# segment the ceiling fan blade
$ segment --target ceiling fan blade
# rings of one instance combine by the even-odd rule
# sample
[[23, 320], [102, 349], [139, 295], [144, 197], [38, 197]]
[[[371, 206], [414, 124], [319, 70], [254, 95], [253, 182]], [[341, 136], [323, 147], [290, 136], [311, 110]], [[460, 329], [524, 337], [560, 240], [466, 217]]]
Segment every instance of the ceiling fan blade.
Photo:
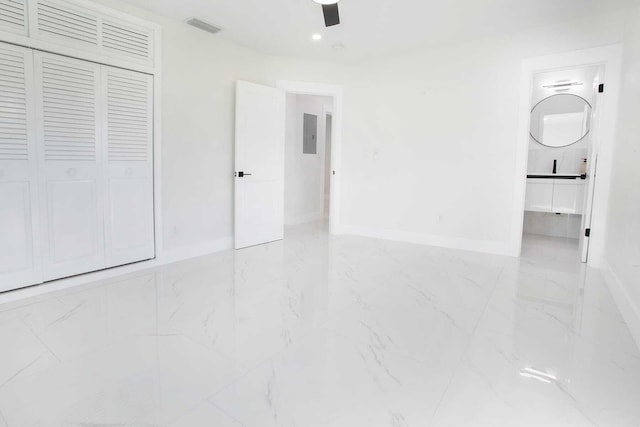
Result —
[[328, 27], [340, 24], [340, 19], [339, 15], [338, 4], [325, 5], [322, 5], [325, 23], [326, 27]]

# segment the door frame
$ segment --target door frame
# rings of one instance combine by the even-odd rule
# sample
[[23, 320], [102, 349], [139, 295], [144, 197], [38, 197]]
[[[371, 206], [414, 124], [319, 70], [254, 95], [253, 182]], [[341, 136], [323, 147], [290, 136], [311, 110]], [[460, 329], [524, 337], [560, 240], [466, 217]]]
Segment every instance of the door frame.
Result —
[[[327, 153], [327, 118], [331, 116], [333, 122], [333, 104], [329, 109], [326, 105], [323, 105], [323, 113], [324, 130], [323, 128], [324, 135], [322, 159], [322, 167], [321, 171], [322, 179], [321, 203], [322, 209], [322, 218], [325, 219], [328, 217], [331, 218], [331, 213], [325, 211], [325, 193], [326, 175], [327, 171], [326, 167]], [[331, 196], [331, 181], [329, 181], [329, 196]], [[332, 142], [333, 132], [331, 132], [330, 142]], [[329, 159], [330, 166], [329, 169], [332, 170], [331, 166], [331, 159]], [[329, 203], [329, 209], [331, 206]]]
[[590, 172], [592, 176], [597, 176], [594, 190], [591, 226], [595, 231], [590, 237], [588, 266], [598, 267], [602, 265], [606, 235], [606, 225], [612, 169], [612, 164], [621, 78], [622, 44], [606, 46], [526, 59], [522, 63], [520, 83], [520, 100], [514, 184], [514, 200], [512, 216], [511, 252], [516, 256], [521, 256], [526, 191], [530, 120], [532, 88], [534, 74], [558, 70], [591, 66], [602, 66], [604, 70], [605, 91], [599, 104], [600, 126], [596, 129], [593, 139], [593, 156], [598, 162], [591, 162]]
[[332, 130], [331, 141], [332, 145], [331, 158], [331, 169], [332, 173], [330, 184], [330, 196], [329, 233], [333, 235], [342, 234], [342, 229], [340, 219], [340, 211], [341, 177], [340, 173], [342, 141], [342, 115], [343, 89], [340, 85], [283, 80], [276, 81], [276, 88], [283, 90], [286, 94], [324, 96], [332, 97], [333, 101], [332, 116]]

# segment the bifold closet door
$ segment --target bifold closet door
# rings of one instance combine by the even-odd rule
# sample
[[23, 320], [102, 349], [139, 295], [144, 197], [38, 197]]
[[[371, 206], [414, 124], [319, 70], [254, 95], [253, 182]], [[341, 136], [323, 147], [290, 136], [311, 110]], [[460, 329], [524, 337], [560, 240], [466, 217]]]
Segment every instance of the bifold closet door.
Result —
[[154, 258], [153, 162], [153, 76], [135, 72], [103, 66], [102, 75], [103, 110], [105, 115], [105, 124], [103, 131], [105, 167], [105, 219], [106, 263], [108, 267]]
[[42, 259], [43, 277], [45, 281], [105, 268], [104, 219], [102, 168], [103, 160], [100, 117], [100, 65], [35, 51], [35, 67], [38, 120], [39, 177]]
[[40, 282], [38, 245], [34, 245], [38, 235], [37, 158], [35, 143], [35, 122], [33, 68], [33, 54], [31, 50], [0, 43], [0, 292]]

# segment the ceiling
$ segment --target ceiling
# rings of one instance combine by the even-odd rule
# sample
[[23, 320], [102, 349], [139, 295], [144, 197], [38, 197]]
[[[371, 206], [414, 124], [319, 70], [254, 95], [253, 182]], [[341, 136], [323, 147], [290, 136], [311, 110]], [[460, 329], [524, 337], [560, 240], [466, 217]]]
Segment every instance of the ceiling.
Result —
[[[615, 10], [636, 4], [637, 0], [402, 0], [343, 0], [339, 3], [342, 25], [325, 29], [320, 6], [309, 0], [126, 0], [126, 2], [157, 13], [182, 20], [195, 16], [225, 29], [215, 37], [225, 38], [268, 54], [328, 60], [355, 60], [387, 55], [391, 53], [451, 41], [462, 41], [546, 25]], [[315, 42], [311, 40], [312, 33], [322, 33], [323, 40]], [[340, 51], [331, 47], [335, 44], [342, 44], [346, 47]]]

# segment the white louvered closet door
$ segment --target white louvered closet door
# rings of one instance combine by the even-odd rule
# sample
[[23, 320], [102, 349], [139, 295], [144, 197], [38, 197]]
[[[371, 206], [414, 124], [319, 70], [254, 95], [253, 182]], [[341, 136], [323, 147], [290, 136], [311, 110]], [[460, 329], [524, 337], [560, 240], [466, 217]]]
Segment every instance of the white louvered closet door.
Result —
[[35, 122], [33, 68], [33, 55], [31, 50], [0, 43], [0, 292], [17, 287], [33, 284], [39, 282], [39, 259], [38, 246], [33, 244], [38, 238], [37, 159], [35, 147]]
[[43, 275], [45, 281], [105, 268], [102, 153], [100, 113], [100, 65], [40, 52], [35, 52], [37, 103], [39, 118], [39, 160], [40, 208], [42, 229]]
[[103, 110], [106, 118], [103, 132], [105, 165], [105, 216], [106, 262], [108, 267], [154, 258], [153, 165], [153, 79], [151, 75], [103, 66], [102, 71]]
[[0, 31], [5, 31], [22, 35], [26, 35], [27, 31], [27, 7], [26, 0], [0, 0]]

